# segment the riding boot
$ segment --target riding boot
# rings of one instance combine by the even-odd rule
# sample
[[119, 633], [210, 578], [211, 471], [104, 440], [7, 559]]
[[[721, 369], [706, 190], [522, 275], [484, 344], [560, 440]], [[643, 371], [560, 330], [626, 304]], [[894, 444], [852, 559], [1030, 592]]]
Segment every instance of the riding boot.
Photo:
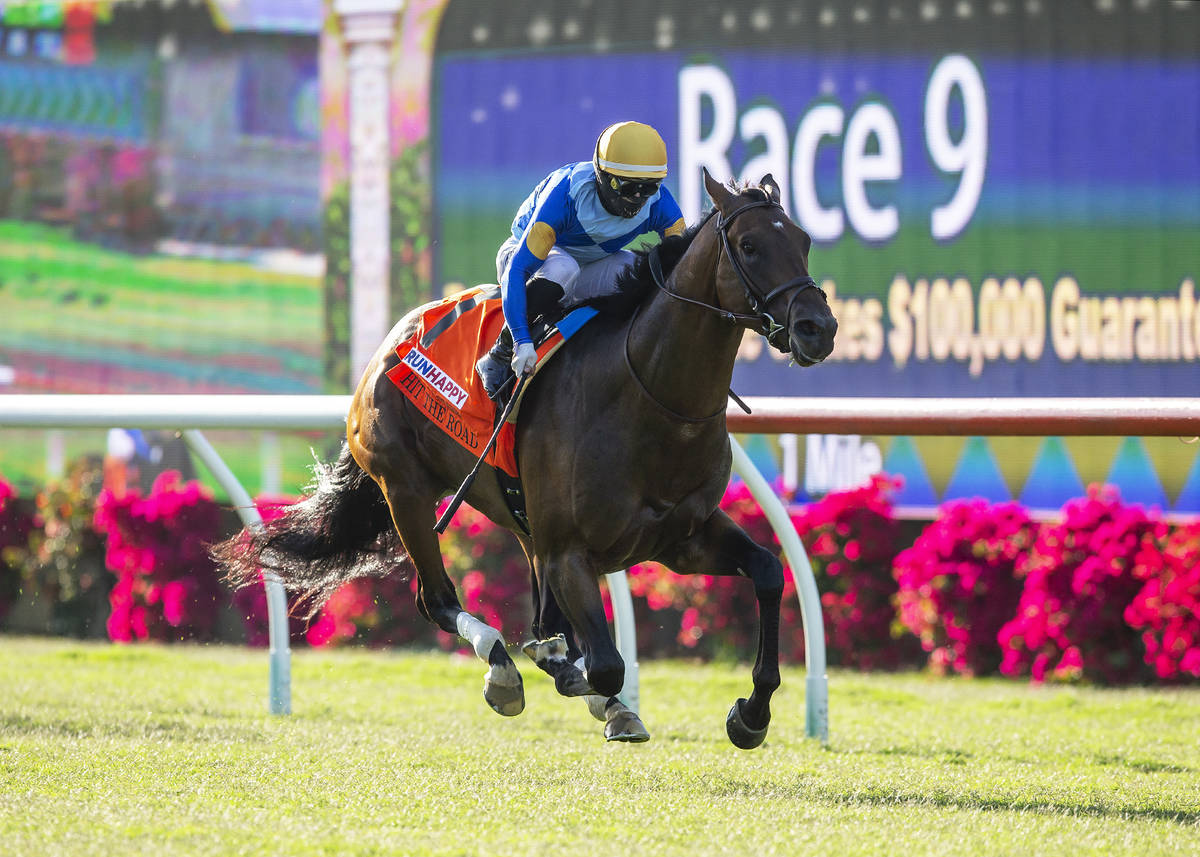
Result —
[[513, 374], [511, 367], [514, 343], [511, 333], [506, 324], [502, 329], [495, 343], [488, 353], [476, 363], [476, 370], [483, 383], [485, 391], [490, 398], [499, 404], [501, 391]]

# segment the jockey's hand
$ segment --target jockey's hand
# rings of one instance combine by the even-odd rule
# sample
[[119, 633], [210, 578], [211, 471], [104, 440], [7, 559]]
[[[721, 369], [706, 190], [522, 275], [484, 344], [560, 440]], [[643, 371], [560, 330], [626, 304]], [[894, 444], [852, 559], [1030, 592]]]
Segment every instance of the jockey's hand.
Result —
[[511, 367], [514, 373], [518, 378], [532, 374], [537, 362], [537, 355], [534, 346], [530, 343], [521, 343], [516, 345]]

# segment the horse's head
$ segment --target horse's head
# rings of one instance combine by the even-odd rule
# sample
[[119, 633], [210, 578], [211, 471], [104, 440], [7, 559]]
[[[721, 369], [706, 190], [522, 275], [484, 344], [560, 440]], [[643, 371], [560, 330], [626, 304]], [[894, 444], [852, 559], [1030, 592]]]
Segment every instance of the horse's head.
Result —
[[757, 326], [774, 348], [793, 357], [801, 366], [811, 366], [823, 360], [832, 352], [837, 325], [824, 295], [808, 272], [808, 256], [812, 238], [791, 220], [781, 206], [778, 185], [768, 173], [759, 184], [736, 192], [713, 179], [704, 169], [704, 184], [716, 207], [716, 229], [722, 250], [717, 272], [717, 298], [722, 307], [738, 314], [751, 327]]

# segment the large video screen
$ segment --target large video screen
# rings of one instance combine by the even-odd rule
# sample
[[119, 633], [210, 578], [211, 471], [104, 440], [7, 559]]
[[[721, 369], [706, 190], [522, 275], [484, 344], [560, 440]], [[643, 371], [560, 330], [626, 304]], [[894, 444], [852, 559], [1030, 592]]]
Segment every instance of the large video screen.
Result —
[[0, 393], [317, 393], [324, 388], [318, 48], [319, 8], [316, 3], [88, 3], [83, 2], [0, 3]]
[[798, 372], [756, 337], [747, 338], [735, 375], [735, 390], [748, 395], [1194, 395], [1198, 391], [1200, 234], [1200, 3], [903, 2], [842, 4], [773, 2], [745, 6], [668, 3], [648, 12], [628, 3], [604, 13], [587, 3], [565, 4], [552, 15], [522, 2], [491, 17], [474, 4], [451, 4], [440, 32], [433, 97], [437, 284], [493, 281], [494, 255], [517, 208], [539, 179], [565, 162], [590, 158], [597, 134], [610, 122], [631, 118], [655, 124], [667, 141], [672, 164], [668, 184], [692, 222], [703, 212], [701, 167], [721, 177], [755, 180], [770, 172], [783, 188], [787, 212], [813, 236], [811, 271], [827, 291], [841, 324], [837, 351], [819, 370]]

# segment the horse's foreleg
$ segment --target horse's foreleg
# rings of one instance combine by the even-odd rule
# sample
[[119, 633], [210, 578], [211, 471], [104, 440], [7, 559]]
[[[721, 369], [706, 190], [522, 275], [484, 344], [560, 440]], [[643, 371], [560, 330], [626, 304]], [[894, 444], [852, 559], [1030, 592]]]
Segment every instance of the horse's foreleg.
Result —
[[[538, 579], [541, 585], [540, 612], [535, 630], [539, 635], [551, 632], [557, 635], [549, 640], [532, 644], [526, 650], [542, 668], [554, 676], [560, 693], [570, 696], [583, 695], [593, 716], [605, 723], [604, 735], [608, 741], [641, 742], [649, 740], [649, 734], [639, 716], [616, 698], [624, 683], [624, 663], [612, 640], [599, 591], [598, 577], [583, 559], [576, 557], [538, 563]], [[582, 644], [582, 653], [570, 644], [572, 629]]]
[[596, 693], [606, 696], [614, 696], [622, 689], [624, 680], [624, 663], [611, 637], [598, 584], [598, 573], [582, 558], [575, 555], [539, 561], [539, 577], [544, 581], [581, 644], [587, 680]]
[[752, 749], [760, 745], [766, 736], [770, 720], [770, 699], [780, 683], [779, 664], [779, 619], [784, 580], [781, 562], [774, 555], [756, 543], [722, 511], [716, 510], [698, 533], [658, 559], [678, 574], [702, 573], [723, 576], [745, 576], [753, 582], [759, 611], [758, 651], [752, 675], [753, 689], [749, 699], [737, 699], [727, 717], [727, 733], [734, 744], [743, 749]]
[[406, 550], [418, 573], [417, 607], [423, 616], [446, 632], [459, 635], [470, 643], [478, 657], [489, 665], [484, 684], [484, 697], [491, 708], [504, 716], [515, 716], [523, 711], [525, 703], [521, 676], [508, 653], [499, 631], [463, 610], [452, 582], [445, 571], [437, 535], [433, 529], [435, 520], [433, 503], [415, 502], [411, 494], [390, 488], [386, 493], [394, 522]]
[[533, 577], [534, 613], [533, 631], [535, 639], [525, 644], [523, 650], [539, 667], [554, 679], [557, 692], [564, 696], [573, 697], [594, 693], [583, 673], [582, 654], [575, 642], [573, 632], [569, 622], [559, 606], [543, 575], [535, 573]]

